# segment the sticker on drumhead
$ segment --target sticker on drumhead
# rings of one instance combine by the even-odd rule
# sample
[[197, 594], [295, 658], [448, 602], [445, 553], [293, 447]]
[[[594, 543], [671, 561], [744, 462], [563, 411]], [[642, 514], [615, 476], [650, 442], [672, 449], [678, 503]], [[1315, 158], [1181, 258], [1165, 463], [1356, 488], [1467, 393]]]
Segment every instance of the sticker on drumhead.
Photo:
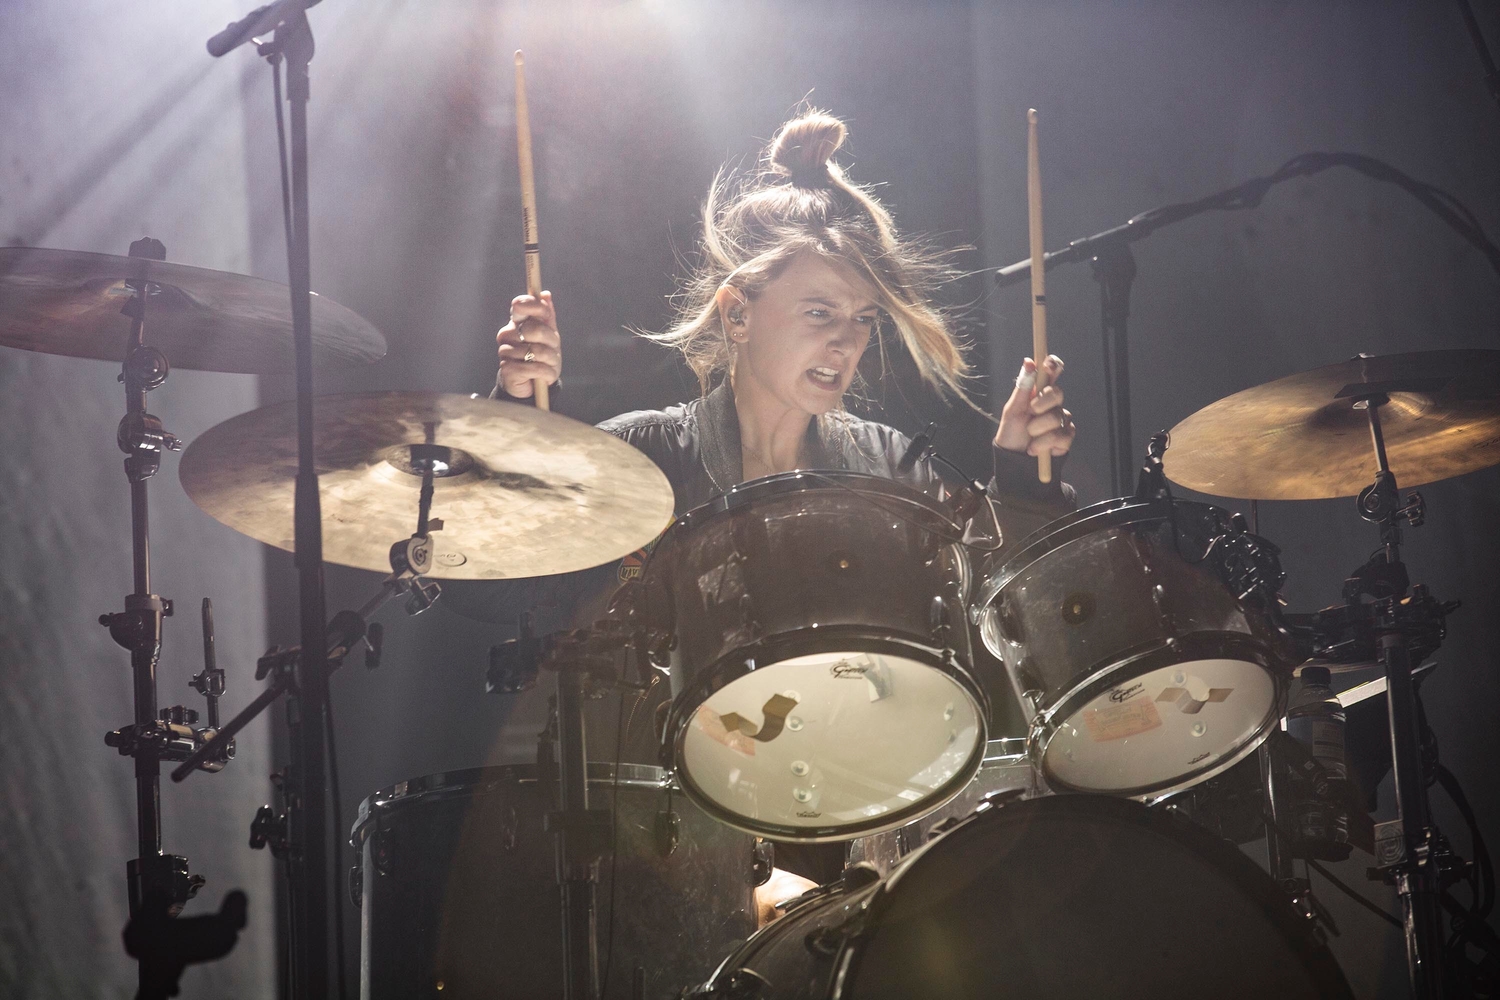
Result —
[[1154, 702], [1148, 699], [1139, 699], [1087, 710], [1082, 714], [1091, 739], [1095, 742], [1105, 742], [1126, 738], [1160, 727], [1162, 720]]
[[753, 757], [755, 753], [755, 741], [737, 728], [731, 729], [726, 726], [721, 716], [705, 705], [698, 707], [693, 724], [698, 730], [717, 742], [743, 755]]

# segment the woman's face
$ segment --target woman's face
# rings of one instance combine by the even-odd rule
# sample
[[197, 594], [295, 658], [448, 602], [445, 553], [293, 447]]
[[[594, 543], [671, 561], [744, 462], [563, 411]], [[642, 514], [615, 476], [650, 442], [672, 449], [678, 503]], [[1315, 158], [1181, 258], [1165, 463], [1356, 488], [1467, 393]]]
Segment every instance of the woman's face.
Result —
[[[738, 345], [734, 376], [736, 392], [751, 391], [766, 393], [786, 407], [815, 416], [837, 408], [853, 377], [879, 317], [872, 287], [849, 268], [834, 264], [813, 253], [800, 253], [752, 301], [725, 309], [728, 331]], [[733, 322], [737, 312], [744, 322]]]

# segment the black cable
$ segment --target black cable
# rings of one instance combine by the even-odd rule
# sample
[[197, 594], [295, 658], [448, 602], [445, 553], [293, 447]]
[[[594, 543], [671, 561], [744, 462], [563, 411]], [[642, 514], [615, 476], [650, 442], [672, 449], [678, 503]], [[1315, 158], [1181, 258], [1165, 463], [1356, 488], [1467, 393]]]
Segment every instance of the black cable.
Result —
[[334, 889], [332, 902], [335, 930], [335, 951], [337, 962], [337, 983], [339, 1000], [348, 1000], [345, 960], [344, 917], [343, 912], [344, 894], [339, 891], [343, 871], [343, 825], [341, 811], [341, 796], [331, 693], [324, 701], [327, 736], [329, 783], [332, 800], [331, 806], [334, 831], [333, 864]]
[[1313, 870], [1318, 872], [1332, 884], [1362, 906], [1390, 924], [1398, 928], [1403, 928], [1402, 921], [1390, 914], [1373, 902], [1344, 883], [1318, 862], [1310, 859], [1306, 863]]
[[1465, 24], [1480, 60], [1491, 97], [1500, 105], [1500, 71], [1493, 58], [1468, 0], [1457, 0]]
[[1494, 906], [1496, 888], [1492, 861], [1472, 808], [1455, 775], [1444, 765], [1438, 764], [1436, 771], [1437, 782], [1446, 792], [1457, 808], [1469, 829], [1478, 883], [1474, 887], [1474, 900], [1470, 910], [1477, 919], [1487, 919]]
[[624, 708], [627, 693], [621, 689], [617, 711], [617, 724], [611, 794], [611, 815], [610, 868], [607, 913], [607, 925], [605, 959], [600, 985], [599, 995], [602, 1000], [608, 996], [608, 986], [612, 965], [615, 918], [615, 901], [618, 859], [617, 847], [619, 812], [618, 792], [623, 750]]

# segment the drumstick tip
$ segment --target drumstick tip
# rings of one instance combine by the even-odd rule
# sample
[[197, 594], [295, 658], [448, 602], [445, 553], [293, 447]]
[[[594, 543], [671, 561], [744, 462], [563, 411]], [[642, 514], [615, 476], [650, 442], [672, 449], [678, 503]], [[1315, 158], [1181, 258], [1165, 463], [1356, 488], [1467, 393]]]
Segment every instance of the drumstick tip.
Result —
[[1039, 115], [1037, 109], [1032, 108], [1027, 110], [1027, 121], [1031, 124], [1036, 124], [1039, 120]]
[[514, 54], [514, 61], [516, 66], [520, 67], [524, 65], [524, 58], [523, 51], [518, 49]]

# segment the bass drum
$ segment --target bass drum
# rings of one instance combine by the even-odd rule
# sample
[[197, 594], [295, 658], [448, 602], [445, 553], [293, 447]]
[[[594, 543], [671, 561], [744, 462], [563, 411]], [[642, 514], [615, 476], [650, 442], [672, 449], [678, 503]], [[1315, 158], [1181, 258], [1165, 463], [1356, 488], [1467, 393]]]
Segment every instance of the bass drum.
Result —
[[814, 892], [725, 961], [708, 984], [687, 995], [732, 1000], [889, 1000], [938, 996], [950, 1000], [1053, 997], [1123, 1000], [1188, 997], [1326, 1000], [1353, 996], [1332, 956], [1266, 873], [1232, 846], [1184, 821], [1129, 800], [1070, 794], [996, 806], [986, 805], [904, 861], [889, 877], [853, 891]]
[[[362, 852], [351, 889], [361, 908], [361, 1000], [560, 998], [563, 994], [560, 891], [555, 879], [553, 837], [544, 830], [544, 815], [552, 809], [551, 783], [538, 784], [533, 765], [512, 765], [443, 773], [397, 784], [364, 800], [350, 841]], [[634, 998], [633, 979], [642, 969], [647, 1000], [666, 1000], [711, 972], [713, 959], [744, 942], [756, 927], [752, 899], [757, 861], [753, 839], [714, 822], [669, 785], [659, 768], [623, 764], [616, 782], [611, 764], [589, 764], [590, 805], [615, 808], [614, 919], [610, 923], [611, 867], [607, 850], [597, 887], [601, 976], [613, 937], [607, 1000]]]

